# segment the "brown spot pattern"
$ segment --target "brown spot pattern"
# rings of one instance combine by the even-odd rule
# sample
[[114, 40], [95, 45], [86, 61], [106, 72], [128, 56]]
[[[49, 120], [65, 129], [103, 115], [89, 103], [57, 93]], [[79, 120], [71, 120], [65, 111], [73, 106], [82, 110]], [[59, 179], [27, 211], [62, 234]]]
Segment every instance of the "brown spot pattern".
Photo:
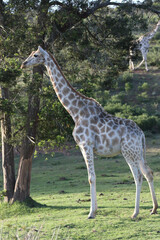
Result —
[[119, 139], [117, 137], [112, 140], [112, 144], [113, 146], [118, 144], [119, 143]]
[[92, 125], [90, 126], [92, 127], [90, 127], [92, 131], [98, 134], [99, 134], [99, 130], [96, 126]]
[[70, 89], [68, 88], [64, 88], [62, 92], [65, 96], [66, 95], [70, 92]]
[[66, 98], [65, 100], [64, 98], [63, 103], [66, 107], [69, 106], [70, 103], [69, 102]]
[[86, 119], [82, 120], [82, 125], [85, 125], [83, 126], [88, 127], [88, 120], [84, 120]]
[[89, 131], [90, 130], [86, 129], [85, 133], [88, 137], [89, 135]]
[[83, 132], [84, 130], [81, 126], [77, 128], [76, 133], [79, 134]]
[[78, 107], [80, 108], [84, 106], [85, 104], [84, 105], [83, 101], [78, 101]]
[[105, 132], [105, 126], [103, 126], [101, 130], [102, 133]]
[[75, 97], [73, 93], [72, 93], [68, 96], [69, 100], [75, 99], [73, 98]]
[[115, 134], [112, 130], [111, 133], [110, 131], [108, 135], [111, 137]]

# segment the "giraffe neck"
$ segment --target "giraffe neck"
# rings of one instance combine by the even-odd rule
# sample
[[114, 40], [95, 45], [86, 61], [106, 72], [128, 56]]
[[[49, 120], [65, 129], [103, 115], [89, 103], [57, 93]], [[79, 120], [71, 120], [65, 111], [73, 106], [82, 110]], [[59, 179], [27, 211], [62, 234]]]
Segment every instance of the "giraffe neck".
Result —
[[147, 39], [152, 39], [158, 30], [160, 25], [158, 24], [157, 24], [153, 31], [150, 32], [147, 37], [149, 38]]
[[75, 122], [78, 120], [80, 113], [84, 112], [81, 110], [86, 106], [89, 101], [94, 102], [94, 100], [86, 97], [82, 95], [74, 89], [66, 79], [63, 74], [59, 66], [54, 58], [49, 53], [49, 58], [47, 58], [45, 65], [47, 69], [50, 79], [56, 94], [61, 103], [64, 107], [69, 113]]

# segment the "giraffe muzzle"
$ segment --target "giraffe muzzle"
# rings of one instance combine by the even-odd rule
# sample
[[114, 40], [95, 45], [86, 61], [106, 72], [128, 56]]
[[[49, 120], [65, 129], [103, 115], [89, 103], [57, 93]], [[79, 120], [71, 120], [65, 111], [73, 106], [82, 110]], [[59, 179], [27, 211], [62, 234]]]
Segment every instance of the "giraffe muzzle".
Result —
[[27, 61], [26, 61], [22, 63], [21, 68], [22, 69], [24, 69], [26, 67]]

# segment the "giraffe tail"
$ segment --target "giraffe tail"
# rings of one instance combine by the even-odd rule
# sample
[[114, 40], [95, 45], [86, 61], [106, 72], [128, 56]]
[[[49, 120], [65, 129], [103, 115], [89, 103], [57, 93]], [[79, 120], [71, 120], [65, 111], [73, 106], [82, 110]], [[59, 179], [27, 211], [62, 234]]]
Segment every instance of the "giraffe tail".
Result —
[[143, 133], [142, 138], [142, 152], [141, 159], [142, 161], [140, 163], [140, 169], [142, 173], [148, 182], [153, 182], [153, 173], [152, 169], [148, 166], [146, 159], [146, 145], [145, 140], [145, 136]]
[[145, 136], [143, 132], [142, 139], [142, 156], [144, 160], [145, 164], [146, 162], [146, 145]]

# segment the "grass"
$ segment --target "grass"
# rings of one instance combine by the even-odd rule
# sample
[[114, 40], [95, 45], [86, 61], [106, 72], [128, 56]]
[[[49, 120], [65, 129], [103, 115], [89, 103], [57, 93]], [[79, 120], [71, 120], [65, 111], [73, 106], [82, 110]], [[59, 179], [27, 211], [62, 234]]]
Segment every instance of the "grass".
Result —
[[[89, 187], [86, 168], [82, 156], [78, 150], [73, 150], [66, 156], [60, 153], [56, 153], [54, 157], [39, 154], [37, 158], [33, 160], [31, 191], [31, 196], [34, 200], [29, 199], [26, 203], [17, 203], [10, 205], [3, 203], [0, 204], [0, 239], [66, 239], [79, 239], [84, 240], [93, 239], [112, 240], [121, 239], [125, 240], [132, 239], [160, 239], [160, 228], [159, 224], [160, 218], [160, 214], [150, 215], [150, 211], [152, 204], [147, 182], [143, 181], [140, 206], [140, 212], [136, 220], [130, 218], [134, 210], [135, 188], [132, 176], [129, 169], [122, 156], [107, 159], [98, 157], [95, 158], [95, 165], [97, 180], [97, 190], [98, 210], [96, 218], [88, 221], [87, 216], [89, 212], [90, 204]], [[147, 160], [150, 166], [154, 171], [154, 176], [155, 188], [158, 200], [160, 197], [160, 164], [160, 149], [159, 145], [160, 139], [160, 135], [152, 135], [147, 141], [148, 145], [147, 156]], [[0, 190], [2, 190], [2, 179], [0, 179]]]

